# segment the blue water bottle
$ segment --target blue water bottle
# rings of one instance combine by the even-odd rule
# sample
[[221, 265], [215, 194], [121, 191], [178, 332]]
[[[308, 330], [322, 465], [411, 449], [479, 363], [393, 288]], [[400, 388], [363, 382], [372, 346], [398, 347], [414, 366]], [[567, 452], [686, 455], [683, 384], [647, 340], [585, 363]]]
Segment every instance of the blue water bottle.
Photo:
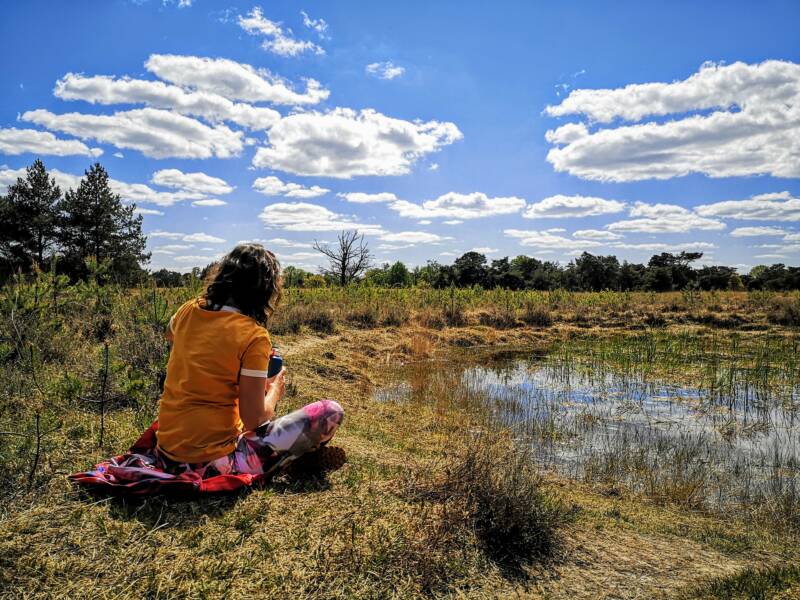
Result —
[[279, 374], [283, 366], [283, 358], [279, 354], [276, 348], [273, 348], [268, 365], [267, 377], [271, 378]]

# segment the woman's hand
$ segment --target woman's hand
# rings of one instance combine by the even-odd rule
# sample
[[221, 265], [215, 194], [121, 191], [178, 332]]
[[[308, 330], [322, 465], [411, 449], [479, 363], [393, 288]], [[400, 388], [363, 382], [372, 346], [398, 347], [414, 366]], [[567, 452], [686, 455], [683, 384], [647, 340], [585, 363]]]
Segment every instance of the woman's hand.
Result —
[[284, 366], [279, 373], [273, 377], [267, 379], [266, 396], [267, 402], [274, 412], [278, 402], [285, 396], [285, 377], [286, 369]]

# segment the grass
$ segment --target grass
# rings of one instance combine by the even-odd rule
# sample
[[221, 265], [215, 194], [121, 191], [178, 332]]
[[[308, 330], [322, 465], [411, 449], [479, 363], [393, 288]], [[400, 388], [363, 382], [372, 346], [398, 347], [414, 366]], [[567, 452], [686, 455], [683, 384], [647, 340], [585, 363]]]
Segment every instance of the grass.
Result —
[[[342, 598], [523, 596], [548, 598], [675, 597], [744, 575], [762, 563], [777, 565], [797, 560], [797, 533], [764, 520], [715, 512], [692, 501], [678, 502], [674, 490], [661, 499], [620, 478], [575, 478], [536, 466], [511, 429], [490, 416], [484, 395], [453, 382], [461, 367], [495, 360], [502, 351], [524, 348], [530, 357], [554, 347], [580, 371], [607, 364], [626, 376], [702, 384], [722, 403], [740, 383], [753, 389], [788, 390], [797, 377], [795, 330], [768, 317], [773, 302], [796, 302], [794, 294], [592, 294], [455, 290], [291, 290], [270, 331], [291, 373], [283, 411], [320, 397], [337, 397], [347, 410], [346, 422], [334, 442], [348, 452], [346, 467], [312, 479], [279, 478], [269, 486], [236, 496], [183, 501], [155, 497], [137, 502], [87, 498], [69, 486], [64, 476], [126, 448], [157, 414], [158, 389], [168, 356], [162, 333], [175, 307], [198, 290], [119, 290], [85, 284], [73, 287], [44, 275], [34, 282], [9, 285], [0, 297], [0, 596], [53, 597], [203, 597], [271, 595]], [[554, 421], [541, 421], [541, 439], [556, 445], [568, 439]], [[732, 314], [741, 315], [734, 330], [724, 328]], [[664, 321], [657, 327], [647, 320], [660, 313]], [[664, 486], [680, 480], [665, 472]], [[777, 594], [793, 589], [770, 584]]]
[[788, 599], [800, 597], [800, 565], [795, 564], [763, 568], [748, 568], [734, 575], [713, 580], [687, 593], [686, 598], [701, 600], [763, 600], [784, 598]]

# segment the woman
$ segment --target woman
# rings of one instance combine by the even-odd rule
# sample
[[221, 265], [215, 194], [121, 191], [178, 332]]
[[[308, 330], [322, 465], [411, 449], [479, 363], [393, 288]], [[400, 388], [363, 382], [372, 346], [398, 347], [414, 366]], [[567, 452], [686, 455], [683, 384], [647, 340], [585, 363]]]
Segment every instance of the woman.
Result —
[[156, 451], [172, 473], [192, 471], [205, 478], [220, 474], [258, 474], [274, 472], [305, 453], [318, 448], [330, 440], [344, 417], [340, 404], [330, 400], [317, 401], [276, 420], [276, 408], [285, 393], [285, 368], [276, 376], [267, 379], [267, 370], [272, 348], [266, 326], [280, 299], [282, 283], [279, 264], [273, 253], [256, 244], [240, 244], [221, 260], [211, 273], [205, 294], [182, 305], [171, 319], [167, 336], [172, 345], [163, 394], [160, 400]]

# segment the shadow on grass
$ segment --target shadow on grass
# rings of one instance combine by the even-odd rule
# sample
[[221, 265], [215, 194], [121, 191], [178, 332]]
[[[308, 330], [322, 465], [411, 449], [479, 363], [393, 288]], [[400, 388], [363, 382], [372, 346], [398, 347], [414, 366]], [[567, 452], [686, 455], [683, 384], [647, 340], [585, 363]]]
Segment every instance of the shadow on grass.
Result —
[[108, 514], [112, 519], [125, 520], [136, 520], [151, 529], [170, 528], [191, 528], [202, 524], [204, 519], [221, 517], [250, 495], [269, 490], [279, 493], [308, 494], [323, 492], [330, 488], [330, 483], [325, 472], [312, 474], [285, 474], [277, 477], [266, 483], [234, 492], [214, 494], [182, 495], [156, 495], [139, 497], [133, 496], [100, 496], [95, 494], [87, 495], [95, 500], [102, 498], [107, 499], [109, 504]]

